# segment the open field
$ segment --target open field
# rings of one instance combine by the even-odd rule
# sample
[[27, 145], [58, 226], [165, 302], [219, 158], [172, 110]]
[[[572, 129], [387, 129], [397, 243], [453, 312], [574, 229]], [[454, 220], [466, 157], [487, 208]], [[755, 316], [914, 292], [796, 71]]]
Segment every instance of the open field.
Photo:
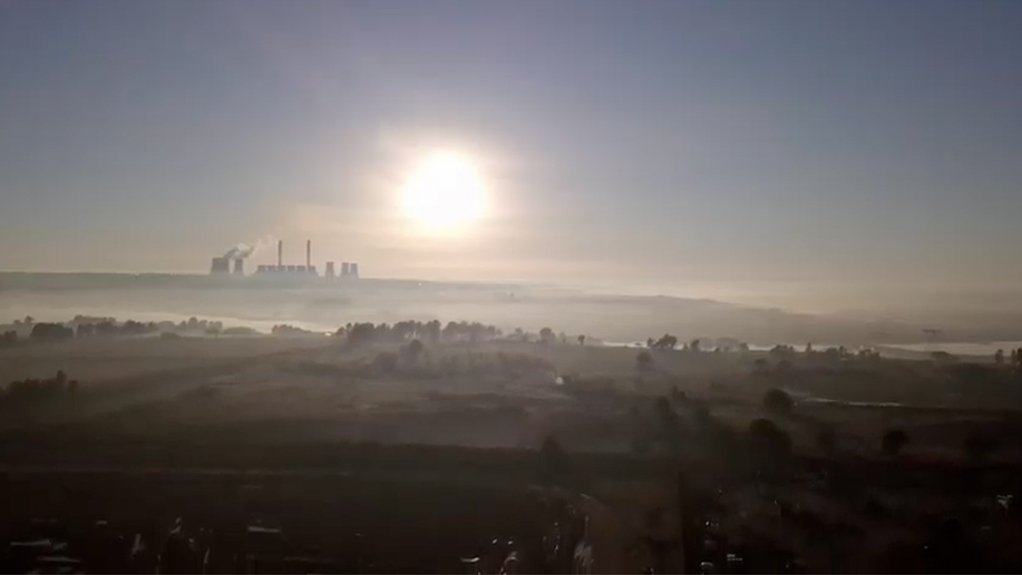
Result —
[[[636, 370], [634, 349], [503, 341], [475, 344], [445, 344], [429, 347], [421, 359], [387, 368], [372, 365], [378, 355], [399, 352], [399, 344], [377, 343], [352, 350], [331, 337], [214, 338], [81, 340], [0, 349], [0, 373], [7, 380], [50, 376], [59, 368], [83, 383], [73, 410], [51, 409], [36, 413], [38, 421], [114, 429], [120, 433], [153, 435], [181, 433], [183, 427], [229, 433], [403, 443], [426, 443], [488, 447], [534, 447], [551, 432], [576, 451], [627, 451], [633, 439], [632, 412], [675, 390], [700, 398], [714, 414], [739, 430], [762, 414], [761, 399], [768, 388], [785, 388], [798, 403], [798, 416], [787, 421], [794, 437], [812, 443], [816, 427], [831, 425], [847, 447], [873, 453], [885, 428], [906, 426], [913, 438], [910, 450], [958, 455], [961, 439], [975, 426], [1009, 437], [1020, 432], [1016, 411], [1022, 404], [1022, 386], [1012, 377], [989, 368], [939, 367], [928, 361], [874, 360], [835, 364], [799, 361], [785, 371], [755, 368], [756, 360], [770, 360], [766, 352], [693, 354], [680, 351], [654, 351], [655, 367], [643, 373]], [[1017, 457], [1014, 442], [1006, 441], [999, 457]], [[17, 426], [16, 418], [0, 425]]]

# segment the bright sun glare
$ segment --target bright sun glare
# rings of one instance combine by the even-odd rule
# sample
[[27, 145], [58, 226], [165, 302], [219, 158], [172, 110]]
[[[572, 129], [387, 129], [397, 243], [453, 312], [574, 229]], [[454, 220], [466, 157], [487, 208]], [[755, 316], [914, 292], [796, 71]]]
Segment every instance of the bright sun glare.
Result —
[[481, 173], [470, 160], [458, 154], [445, 152], [432, 154], [413, 170], [402, 191], [403, 206], [408, 217], [428, 231], [448, 233], [479, 219], [485, 211], [486, 189]]

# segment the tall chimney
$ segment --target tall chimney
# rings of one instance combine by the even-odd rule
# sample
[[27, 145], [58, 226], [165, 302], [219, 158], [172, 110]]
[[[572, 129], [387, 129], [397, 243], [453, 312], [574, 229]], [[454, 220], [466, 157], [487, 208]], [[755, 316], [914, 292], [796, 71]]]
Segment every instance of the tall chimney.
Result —
[[278, 244], [278, 268], [283, 268], [283, 241], [279, 239]]
[[307, 269], [311, 269], [311, 240], [307, 240], [307, 265], [306, 263]]

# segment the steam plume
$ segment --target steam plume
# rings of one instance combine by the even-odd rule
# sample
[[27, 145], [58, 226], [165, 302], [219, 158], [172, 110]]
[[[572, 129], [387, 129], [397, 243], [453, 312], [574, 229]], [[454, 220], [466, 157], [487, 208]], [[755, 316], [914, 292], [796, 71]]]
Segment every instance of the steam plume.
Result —
[[223, 257], [227, 259], [245, 259], [264, 248], [275, 244], [278, 240], [271, 234], [257, 240], [253, 244], [239, 243], [229, 249]]

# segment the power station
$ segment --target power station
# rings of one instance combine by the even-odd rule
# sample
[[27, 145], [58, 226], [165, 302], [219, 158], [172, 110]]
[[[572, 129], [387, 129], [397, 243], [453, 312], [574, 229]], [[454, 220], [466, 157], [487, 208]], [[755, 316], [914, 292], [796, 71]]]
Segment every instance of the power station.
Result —
[[[284, 244], [282, 240], [277, 243], [277, 265], [259, 265], [252, 277], [257, 278], [288, 280], [299, 280], [315, 278], [320, 278], [328, 280], [357, 280], [359, 276], [359, 267], [357, 262], [342, 262], [340, 275], [335, 275], [335, 261], [326, 261], [325, 276], [320, 276], [316, 267], [312, 262], [312, 240], [307, 240], [306, 244], [305, 265], [284, 264]], [[244, 277], [244, 260], [252, 253], [253, 249], [239, 250], [235, 248], [231, 250], [225, 255], [211, 258], [210, 275], [217, 276], [226, 276], [230, 275]]]

